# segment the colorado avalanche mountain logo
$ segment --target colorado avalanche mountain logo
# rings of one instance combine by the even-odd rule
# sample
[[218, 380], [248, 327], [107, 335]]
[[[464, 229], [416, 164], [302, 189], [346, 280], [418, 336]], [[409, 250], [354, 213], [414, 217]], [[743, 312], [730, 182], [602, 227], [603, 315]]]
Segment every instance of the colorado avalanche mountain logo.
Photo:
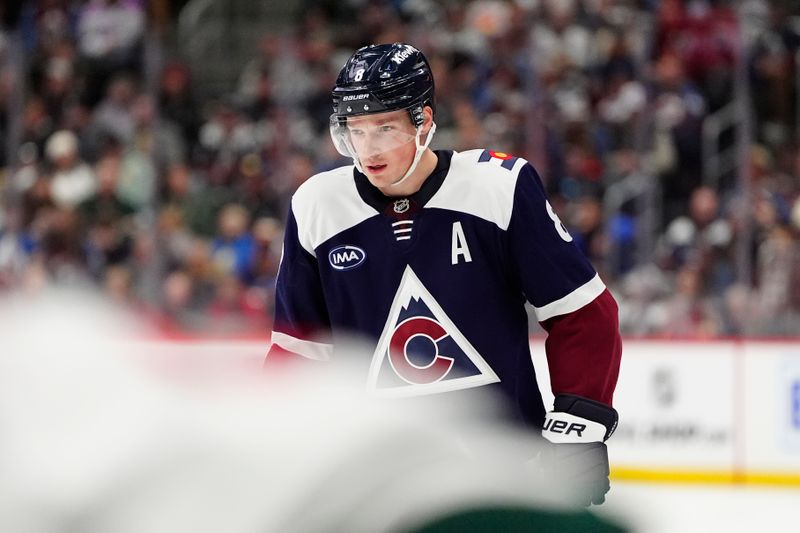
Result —
[[390, 310], [387, 321], [372, 360], [368, 381], [368, 388], [379, 396], [413, 396], [450, 391], [480, 386], [499, 381], [497, 375], [463, 335], [424, 286], [410, 267], [406, 268]]
[[330, 251], [328, 255], [330, 265], [336, 270], [348, 270], [356, 267], [363, 263], [366, 258], [364, 250], [358, 247], [349, 245], [337, 247]]

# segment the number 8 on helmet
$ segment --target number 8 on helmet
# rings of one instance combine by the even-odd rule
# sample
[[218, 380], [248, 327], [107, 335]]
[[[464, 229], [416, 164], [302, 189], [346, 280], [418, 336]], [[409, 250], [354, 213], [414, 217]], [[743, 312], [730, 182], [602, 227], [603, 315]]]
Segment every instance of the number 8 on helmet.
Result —
[[433, 77], [429, 63], [423, 54], [411, 45], [399, 43], [366, 46], [356, 51], [341, 69], [332, 93], [334, 113], [330, 116], [330, 132], [332, 140], [339, 153], [352, 158], [358, 170], [363, 173], [361, 158], [354, 144], [352, 131], [353, 125], [358, 123], [358, 117], [394, 111], [406, 111], [416, 131], [414, 136], [399, 134], [381, 137], [377, 150], [387, 151], [407, 142], [414, 142], [416, 147], [415, 155], [411, 164], [403, 176], [392, 185], [397, 185], [413, 173], [422, 155], [429, 145], [435, 132], [436, 124], [432, 124], [428, 132], [423, 132], [424, 112], [426, 105], [435, 110]]

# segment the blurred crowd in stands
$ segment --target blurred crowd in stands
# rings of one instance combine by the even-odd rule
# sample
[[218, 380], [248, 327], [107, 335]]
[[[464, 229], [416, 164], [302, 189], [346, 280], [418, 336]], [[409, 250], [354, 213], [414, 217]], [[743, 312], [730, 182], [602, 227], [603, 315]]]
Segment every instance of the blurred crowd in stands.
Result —
[[[416, 44], [429, 57], [437, 79], [436, 148], [487, 148], [523, 156], [535, 164], [562, 219], [619, 300], [624, 334], [694, 337], [800, 335], [800, 162], [797, 55], [800, 48], [800, 15], [779, 2], [690, 0], [305, 1], [284, 31], [265, 33], [229, 90], [219, 93], [195, 82], [205, 65], [182, 56], [179, 44], [166, 47], [154, 73], [146, 51], [175, 26], [174, 18], [159, 32], [150, 31], [153, 14], [145, 0], [26, 1], [0, 35], [0, 169], [0, 288], [35, 289], [49, 283], [89, 284], [154, 318], [165, 328], [186, 333], [267, 335], [287, 204], [294, 189], [315, 172], [346, 164], [329, 142], [330, 92], [341, 64], [354, 49], [367, 43], [405, 41]], [[740, 101], [733, 128], [714, 139], [717, 151], [733, 153], [733, 165], [709, 177], [703, 124]]]

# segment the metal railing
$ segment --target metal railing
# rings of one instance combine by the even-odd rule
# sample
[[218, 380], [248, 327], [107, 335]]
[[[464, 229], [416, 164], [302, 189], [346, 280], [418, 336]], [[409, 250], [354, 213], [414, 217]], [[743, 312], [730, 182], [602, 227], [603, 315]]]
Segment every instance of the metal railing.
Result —
[[799, 48], [794, 57], [795, 77], [794, 81], [795, 95], [795, 142], [800, 142], [800, 50]]
[[262, 35], [269, 33], [280, 33], [291, 27], [291, 20], [298, 8], [297, 4], [283, 0], [191, 0], [180, 12], [177, 23], [177, 38], [180, 54], [192, 63], [194, 77], [200, 85], [200, 92], [216, 96], [233, 91], [243, 66], [258, 53], [258, 42]]
[[721, 138], [727, 131], [740, 127], [741, 119], [739, 112], [739, 107], [736, 101], [733, 101], [705, 118], [702, 125], [703, 184], [716, 190], [719, 188], [722, 177], [735, 171], [737, 166], [737, 146], [733, 144], [727, 147], [721, 147]]
[[[636, 217], [635, 250], [635, 263], [640, 266], [651, 259], [655, 249], [662, 209], [660, 189], [657, 180], [653, 174], [644, 170], [637, 170], [607, 188], [603, 198], [603, 216], [608, 232], [608, 226], [627, 202], [634, 202]], [[619, 273], [621, 259], [618, 244], [611, 239], [605, 266], [607, 271]]]
[[[26, 88], [26, 75], [28, 71], [28, 64], [26, 56], [23, 50], [23, 44], [21, 35], [18, 29], [9, 30], [6, 51], [6, 58], [10, 73], [11, 87], [7, 109], [7, 129], [4, 149], [6, 153], [6, 164], [8, 168], [15, 168], [19, 158], [18, 154], [22, 136], [22, 125]], [[14, 187], [10, 187], [12, 191], [17, 189]]]
[[177, 33], [181, 48], [186, 52], [189, 57], [200, 57], [212, 47], [217, 45], [222, 39], [224, 31], [222, 17], [215, 16], [219, 3], [215, 0], [192, 0], [180, 12], [177, 22]]

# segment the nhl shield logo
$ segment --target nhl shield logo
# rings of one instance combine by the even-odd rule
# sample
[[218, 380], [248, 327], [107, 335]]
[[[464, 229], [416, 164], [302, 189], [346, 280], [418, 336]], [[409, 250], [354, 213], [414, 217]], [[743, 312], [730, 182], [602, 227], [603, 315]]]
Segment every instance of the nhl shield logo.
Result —
[[396, 294], [385, 326], [372, 360], [368, 380], [368, 389], [379, 396], [397, 397], [430, 394], [476, 387], [500, 381], [498, 376], [458, 329], [409, 266], [405, 271]]
[[407, 199], [396, 200], [393, 205], [393, 209], [395, 213], [401, 214], [407, 212], [410, 207], [410, 200], [406, 198]]

